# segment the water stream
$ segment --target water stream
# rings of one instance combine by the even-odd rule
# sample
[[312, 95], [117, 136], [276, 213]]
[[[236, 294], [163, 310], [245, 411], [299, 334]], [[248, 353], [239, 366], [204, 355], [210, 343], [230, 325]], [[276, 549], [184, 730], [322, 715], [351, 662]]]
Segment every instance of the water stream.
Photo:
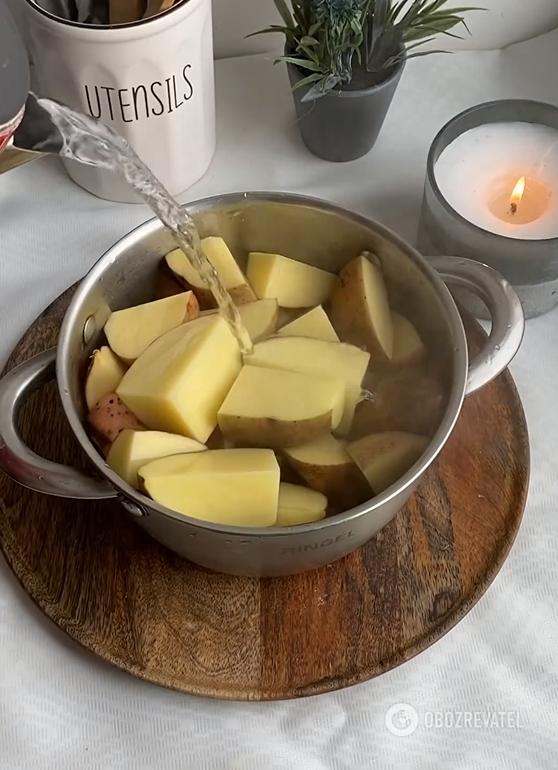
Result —
[[253, 346], [236, 307], [214, 268], [202, 251], [199, 236], [192, 218], [168, 192], [122, 137], [105, 125], [86, 115], [54, 101], [32, 95], [37, 106], [49, 116], [50, 121], [60, 134], [60, 141], [56, 147], [58, 155], [89, 165], [107, 169], [120, 174], [133, 189], [149, 206], [160, 220], [171, 232], [192, 266], [196, 269], [211, 290], [221, 313], [238, 342], [242, 353], [249, 353]]

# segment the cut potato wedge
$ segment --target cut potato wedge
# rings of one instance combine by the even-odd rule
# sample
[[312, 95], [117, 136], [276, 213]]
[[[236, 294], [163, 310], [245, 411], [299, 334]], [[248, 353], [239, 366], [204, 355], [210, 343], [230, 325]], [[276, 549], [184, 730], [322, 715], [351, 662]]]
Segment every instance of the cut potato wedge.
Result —
[[321, 520], [325, 518], [328, 501], [324, 495], [311, 489], [298, 485], [282, 482], [279, 487], [278, 509], [276, 526], [294, 526]]
[[117, 357], [108, 346], [103, 346], [99, 349], [94, 351], [92, 355], [90, 367], [86, 378], [85, 389], [85, 398], [88, 409], [92, 409], [107, 393], [113, 393], [120, 382], [126, 371], [126, 366]]
[[360, 468], [374, 491], [379, 494], [397, 482], [420, 458], [429, 444], [428, 438], [414, 434], [399, 432], [387, 432], [370, 435], [347, 445], [347, 450], [353, 459]]
[[274, 334], [277, 328], [279, 312], [277, 299], [265, 299], [239, 306], [239, 313], [242, 321], [253, 343], [260, 341]]
[[374, 359], [391, 360], [393, 355], [393, 326], [386, 287], [381, 270], [363, 254], [346, 265], [341, 272], [330, 302], [330, 316], [335, 329], [342, 340], [366, 348]]
[[369, 371], [364, 378], [364, 388], [372, 393], [373, 400], [360, 403], [357, 408], [350, 435], [350, 440], [355, 440], [371, 433], [390, 431], [399, 431], [431, 436], [439, 426], [444, 414], [447, 402], [445, 390], [441, 381], [426, 373], [419, 367], [409, 367], [400, 368], [382, 368]]
[[105, 325], [104, 330], [109, 344], [114, 353], [127, 363], [133, 363], [147, 348], [153, 342], [164, 334], [186, 322], [195, 319], [199, 314], [199, 305], [193, 293], [189, 291], [183, 293], [122, 310], [112, 313]]
[[127, 429], [141, 431], [147, 428], [140, 422], [137, 417], [121, 400], [116, 393], [109, 393], [102, 397], [89, 413], [87, 418], [90, 425], [99, 437], [105, 442], [112, 443], [118, 436], [123, 431]]
[[122, 479], [135, 488], [140, 488], [137, 473], [141, 467], [157, 459], [173, 455], [195, 452], [206, 451], [205, 445], [186, 437], [158, 431], [146, 431], [124, 430], [119, 435], [114, 442], [106, 458], [107, 463]]
[[218, 314], [186, 323], [179, 329], [173, 330], [155, 342], [130, 368], [119, 385], [117, 392], [126, 405], [151, 429], [180, 434], [205, 443], [217, 425], [217, 412], [241, 369], [241, 358], [238, 344], [224, 319]]
[[224, 436], [239, 444], [275, 448], [294, 446], [327, 433], [338, 426], [343, 414], [345, 386], [343, 380], [292, 372], [245, 365], [239, 375], [218, 412], [218, 424]]
[[330, 434], [316, 440], [296, 447], [284, 449], [283, 452], [289, 463], [299, 476], [313, 489], [325, 495], [336, 513], [349, 510], [367, 501], [374, 495], [368, 482], [343, 445]]
[[[213, 236], [202, 239], [201, 244], [203, 252], [216, 271], [221, 281], [236, 305], [255, 302], [257, 298], [225, 242], [222, 238]], [[185, 255], [179, 248], [169, 253], [166, 257], [167, 264], [170, 269], [186, 287], [193, 290], [199, 301], [201, 309], [208, 309], [215, 308], [217, 304], [211, 291], [196, 269], [191, 266]]]
[[280, 329], [278, 334], [285, 336], [296, 336], [307, 337], [327, 341], [336, 342], [340, 341], [327, 315], [321, 306], [318, 306], [309, 311]]
[[[242, 322], [253, 344], [274, 334], [278, 326], [279, 309], [276, 299], [266, 299], [238, 306], [238, 311]], [[201, 311], [200, 315], [204, 317], [218, 313], [218, 308]]]
[[134, 362], [135, 372], [137, 373], [144, 368], [149, 371], [151, 363], [173, 347], [180, 341], [182, 345], [186, 345], [186, 341], [191, 339], [200, 332], [206, 326], [208, 326], [217, 315], [215, 314], [211, 317], [207, 317], [202, 314], [198, 318], [185, 324], [183, 324], [160, 337], [148, 347], [144, 353]]
[[416, 329], [408, 319], [398, 313], [392, 312], [393, 336], [393, 348], [392, 363], [400, 365], [414, 365], [422, 362], [426, 355], [426, 348]]
[[336, 276], [320, 269], [277, 254], [253, 252], [249, 254], [247, 273], [248, 280], [259, 299], [276, 298], [280, 307], [299, 308], [310, 307], [322, 304], [330, 295], [336, 280]]
[[361, 384], [370, 359], [369, 354], [352, 345], [300, 337], [276, 336], [255, 345], [252, 353], [244, 358], [248, 365], [305, 373], [320, 377], [339, 377], [345, 381], [345, 402], [343, 416], [336, 431], [343, 435], [350, 430], [356, 406], [361, 396]]
[[138, 474], [145, 490], [155, 501], [173, 510], [191, 517], [215, 523], [236, 526], [266, 527], [275, 525], [277, 516], [280, 476], [279, 467], [273, 451], [266, 449], [222, 449], [169, 457], [152, 462], [142, 467]]

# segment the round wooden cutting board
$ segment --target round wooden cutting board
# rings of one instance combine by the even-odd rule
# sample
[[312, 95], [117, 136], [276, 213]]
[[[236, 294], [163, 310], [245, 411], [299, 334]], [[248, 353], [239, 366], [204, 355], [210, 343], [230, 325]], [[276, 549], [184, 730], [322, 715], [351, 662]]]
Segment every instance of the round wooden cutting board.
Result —
[[[272, 700], [314, 695], [356, 684], [388, 671], [428, 648], [464, 617], [492, 582], [507, 556], [520, 525], [528, 488], [529, 450], [524, 413], [510, 374], [506, 373], [478, 394], [468, 398], [454, 434], [410, 503], [381, 533], [358, 551], [329, 567], [293, 577], [261, 580], [217, 575], [179, 558], [145, 535], [117, 503], [89, 503], [61, 500], [32, 493], [0, 474], [0, 546], [13, 572], [39, 608], [72, 638], [106, 661], [140, 678], [190, 694], [241, 700]], [[88, 467], [63, 417], [54, 383], [32, 397], [23, 414], [22, 433], [33, 449], [51, 459]], [[48, 308], [24, 336], [8, 363], [9, 368], [56, 343], [59, 326], [72, 294], [70, 289]], [[474, 346], [483, 338], [479, 325], [472, 321], [467, 324]]]

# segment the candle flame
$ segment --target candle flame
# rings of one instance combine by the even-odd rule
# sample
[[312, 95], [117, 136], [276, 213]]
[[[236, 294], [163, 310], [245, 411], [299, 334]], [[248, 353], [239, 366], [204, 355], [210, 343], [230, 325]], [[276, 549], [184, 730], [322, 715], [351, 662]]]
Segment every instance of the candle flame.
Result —
[[521, 177], [515, 186], [510, 199], [511, 206], [517, 207], [521, 202], [523, 198], [525, 191], [526, 185], [526, 181], [525, 177]]

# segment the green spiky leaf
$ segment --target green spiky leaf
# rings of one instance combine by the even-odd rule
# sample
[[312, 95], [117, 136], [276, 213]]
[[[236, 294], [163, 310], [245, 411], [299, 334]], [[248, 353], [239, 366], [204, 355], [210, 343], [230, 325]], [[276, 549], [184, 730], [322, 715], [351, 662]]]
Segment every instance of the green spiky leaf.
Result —
[[301, 78], [294, 88], [308, 88], [304, 101], [322, 96], [334, 88], [341, 88], [350, 82], [358, 69], [372, 83], [381, 82], [401, 61], [444, 51], [416, 51], [415, 49], [440, 35], [460, 39], [459, 31], [469, 32], [463, 15], [484, 9], [473, 7], [448, 7], [450, 0], [273, 0], [283, 24], [277, 24], [253, 34], [281, 33], [285, 36], [286, 55], [275, 59], [298, 67], [302, 73], [308, 70], [312, 73]]

